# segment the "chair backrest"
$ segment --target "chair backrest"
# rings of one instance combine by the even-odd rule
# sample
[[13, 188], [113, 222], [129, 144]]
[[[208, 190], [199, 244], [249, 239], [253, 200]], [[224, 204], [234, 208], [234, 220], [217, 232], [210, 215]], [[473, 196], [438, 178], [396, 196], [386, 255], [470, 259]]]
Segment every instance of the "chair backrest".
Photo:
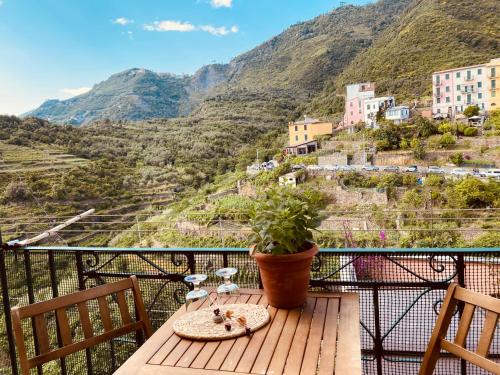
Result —
[[[86, 349], [114, 338], [133, 332], [142, 331], [147, 338], [151, 337], [152, 331], [150, 322], [146, 312], [136, 276], [127, 279], [78, 292], [22, 307], [16, 307], [11, 310], [12, 321], [20, 363], [23, 375], [30, 375], [30, 369], [50, 361], [64, 357], [81, 350]], [[38, 344], [39, 353], [32, 358], [28, 358], [22, 326], [22, 320], [31, 318], [33, 325], [33, 335]], [[78, 342], [74, 341], [66, 309], [77, 306], [79, 320], [84, 338]], [[47, 325], [46, 315], [55, 314], [61, 346], [51, 349]], [[103, 328], [103, 333], [96, 335], [90, 317], [87, 302], [93, 300], [97, 300], [99, 311], [100, 322]], [[109, 295], [118, 303], [121, 319], [121, 324], [115, 323], [118, 327], [114, 326], [110, 308], [107, 299]], [[132, 293], [136, 311], [136, 318], [134, 322], [131, 316], [127, 304], [126, 293], [129, 289]]]
[[[441, 350], [446, 351], [475, 365], [496, 374], [500, 374], [500, 364], [493, 361], [487, 358], [488, 354], [495, 332], [500, 311], [500, 299], [485, 295], [462, 288], [455, 284], [451, 284], [448, 290], [445, 298], [420, 368], [419, 375], [429, 375], [433, 373]], [[475, 352], [466, 349], [466, 341], [473, 318], [477, 306], [485, 310], [485, 317], [481, 334]], [[460, 302], [464, 303], [461, 317], [459, 321], [455, 338], [452, 343], [445, 339], [450, 324], [457, 307]]]

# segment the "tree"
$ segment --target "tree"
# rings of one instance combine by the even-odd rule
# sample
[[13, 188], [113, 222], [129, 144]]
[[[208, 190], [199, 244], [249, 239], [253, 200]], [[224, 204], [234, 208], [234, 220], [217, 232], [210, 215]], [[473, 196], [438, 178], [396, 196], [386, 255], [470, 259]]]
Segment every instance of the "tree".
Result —
[[425, 156], [425, 149], [421, 141], [417, 138], [413, 138], [410, 143], [410, 144], [413, 154], [414, 157], [419, 160], [423, 160]]
[[416, 135], [418, 137], [424, 137], [426, 138], [432, 135], [437, 133], [437, 129], [435, 125], [432, 121], [427, 119], [420, 116], [415, 119]]
[[455, 145], [456, 143], [456, 137], [455, 137], [450, 133], [449, 132], [442, 135], [439, 141], [440, 145], [445, 147], [448, 146]]
[[464, 157], [462, 153], [455, 153], [451, 155], [450, 158], [449, 158], [452, 163], [458, 166], [460, 166], [464, 161]]
[[479, 114], [480, 109], [478, 105], [470, 105], [466, 107], [463, 112], [464, 116], [468, 117], [469, 118], [474, 116], [478, 116]]
[[448, 188], [447, 191], [447, 198], [450, 206], [460, 208], [482, 208], [490, 206], [496, 207], [500, 202], [498, 198], [500, 195], [500, 183], [493, 181], [485, 182], [473, 177], [467, 177], [455, 185]]
[[440, 124], [438, 128], [439, 133], [444, 134], [449, 132], [450, 134], [454, 129], [454, 128], [452, 124], [448, 122], [444, 122]]
[[382, 123], [379, 129], [375, 130], [374, 135], [375, 139], [379, 141], [386, 141], [389, 149], [394, 149], [392, 150], [398, 149], [402, 138], [401, 133], [401, 129], [397, 126], [392, 123]]

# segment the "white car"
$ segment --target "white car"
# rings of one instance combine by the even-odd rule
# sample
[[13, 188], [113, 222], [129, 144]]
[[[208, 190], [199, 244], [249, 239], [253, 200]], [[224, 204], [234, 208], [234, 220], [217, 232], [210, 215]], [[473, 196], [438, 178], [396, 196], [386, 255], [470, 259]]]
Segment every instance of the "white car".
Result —
[[488, 169], [485, 174], [487, 178], [493, 178], [500, 179], [500, 169]]
[[416, 173], [418, 172], [418, 166], [414, 165], [410, 165], [412, 166], [408, 166], [405, 170], [405, 172]]
[[339, 167], [339, 170], [347, 172], [351, 172], [356, 171], [355, 167], [350, 165], [344, 165]]
[[340, 168], [336, 165], [327, 165], [323, 166], [323, 168], [325, 171], [336, 171]]
[[437, 166], [430, 166], [428, 169], [428, 173], [433, 174], [443, 174], [446, 172], [443, 169]]
[[452, 170], [451, 174], [455, 176], [464, 176], [471, 175], [471, 172], [469, 170], [462, 168], [456, 168]]
[[323, 170], [323, 167], [319, 165], [307, 165], [306, 168], [307, 170], [314, 171], [319, 171]]

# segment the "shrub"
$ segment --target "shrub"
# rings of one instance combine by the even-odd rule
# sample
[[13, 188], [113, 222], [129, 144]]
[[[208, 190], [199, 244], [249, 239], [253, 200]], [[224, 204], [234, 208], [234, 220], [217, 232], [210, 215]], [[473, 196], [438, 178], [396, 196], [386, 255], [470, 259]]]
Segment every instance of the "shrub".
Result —
[[452, 163], [458, 166], [460, 166], [464, 161], [464, 157], [462, 153], [453, 153], [449, 158]]
[[464, 136], [469, 136], [467, 137], [473, 136], [477, 136], [478, 134], [478, 129], [474, 127], [467, 127], [464, 131]]
[[433, 121], [427, 119], [420, 116], [415, 119], [416, 134], [418, 137], [422, 137], [426, 138], [432, 135], [437, 133], [437, 129]]
[[441, 136], [439, 140], [439, 144], [444, 147], [445, 147], [457, 144], [456, 143], [456, 137], [451, 134], [452, 133], [447, 132]]
[[498, 247], [500, 243], [500, 232], [496, 231], [498, 232], [491, 232], [481, 235], [475, 239], [474, 238], [473, 245], [475, 247]]
[[4, 194], [4, 199], [7, 203], [10, 201], [25, 201], [28, 197], [28, 188], [24, 182], [16, 181], [11, 181], [5, 189]]
[[452, 124], [448, 122], [444, 122], [440, 124], [438, 128], [439, 133], [443, 134], [448, 133], [449, 133], [453, 132], [454, 128]]
[[485, 182], [473, 177], [467, 177], [453, 186], [450, 186], [446, 191], [448, 202], [451, 207], [462, 208], [480, 208], [496, 206], [500, 203], [500, 183], [493, 181]]
[[417, 159], [422, 161], [425, 156], [425, 149], [421, 141], [417, 138], [413, 138], [411, 141], [410, 145], [412, 150], [413, 156]]
[[475, 116], [479, 115], [480, 108], [476, 105], [470, 105], [466, 107], [463, 112], [464, 116], [469, 117]]
[[391, 149], [391, 147], [390, 143], [386, 140], [378, 140], [380, 141], [376, 141], [376, 146], [377, 150], [382, 151], [386, 151]]
[[436, 187], [444, 185], [445, 179], [443, 176], [441, 176], [435, 174], [431, 174], [426, 178], [425, 183], [426, 185]]

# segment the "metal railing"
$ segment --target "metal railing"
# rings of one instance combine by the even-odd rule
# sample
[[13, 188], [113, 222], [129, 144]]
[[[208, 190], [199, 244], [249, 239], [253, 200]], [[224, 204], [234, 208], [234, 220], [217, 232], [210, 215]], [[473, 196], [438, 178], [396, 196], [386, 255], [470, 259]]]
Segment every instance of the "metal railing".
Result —
[[[453, 282], [485, 294], [500, 295], [500, 248], [462, 249], [455, 248], [417, 249], [344, 249], [324, 248], [314, 260], [311, 273], [311, 290], [357, 291], [360, 295], [363, 366], [365, 374], [416, 374], [437, 316], [447, 286]], [[205, 286], [216, 286], [222, 281], [215, 278], [213, 271], [223, 266], [235, 266], [240, 270], [235, 280], [241, 287], [256, 288], [261, 287], [258, 269], [246, 248], [114, 248], [41, 246], [15, 249], [7, 248], [0, 252], [0, 282], [3, 307], [0, 326], [0, 373], [17, 375], [16, 356], [9, 317], [10, 306], [23, 305], [51, 298], [116, 280], [133, 274], [138, 276], [151, 321], [156, 329], [183, 304], [184, 297], [190, 286], [183, 281], [185, 275], [196, 272], [210, 275]], [[54, 374], [110, 374], [136, 350], [135, 337], [132, 335], [68, 357], [63, 361], [39, 368], [39, 373]], [[444, 356], [438, 363], [438, 372], [449, 374], [484, 374], [480, 369], [470, 367], [463, 361]], [[468, 345], [473, 348], [481, 332], [482, 311], [478, 310], [469, 334]], [[496, 334], [491, 351], [492, 358], [500, 360], [500, 335]], [[57, 330], [53, 316], [46, 316], [53, 333], [52, 344], [57, 345]], [[77, 322], [79, 313], [67, 310], [74, 332], [78, 335]], [[99, 326], [97, 306], [88, 306], [95, 325]], [[24, 329], [28, 340], [33, 333], [29, 323]], [[34, 344], [28, 347], [31, 353], [36, 353], [38, 349]], [[459, 311], [451, 327], [456, 330]]]

